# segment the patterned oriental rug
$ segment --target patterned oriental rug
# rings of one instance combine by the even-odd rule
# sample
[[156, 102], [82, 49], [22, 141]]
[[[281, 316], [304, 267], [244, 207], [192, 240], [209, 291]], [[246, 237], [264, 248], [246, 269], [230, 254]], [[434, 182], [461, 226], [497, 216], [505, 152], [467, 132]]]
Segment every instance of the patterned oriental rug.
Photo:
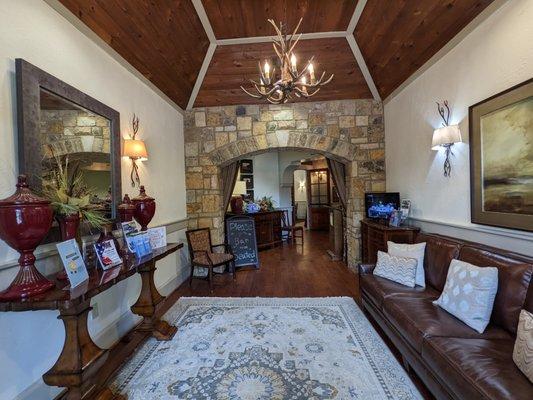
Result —
[[113, 392], [124, 394], [131, 400], [168, 399], [220, 400], [224, 399], [247, 400], [400, 399], [418, 399], [422, 398], [410, 379], [351, 298], [289, 298], [285, 299], [251, 298], [181, 298], [164, 317], [178, 326], [178, 332], [171, 342], [158, 342], [151, 338], [121, 370], [112, 385]]

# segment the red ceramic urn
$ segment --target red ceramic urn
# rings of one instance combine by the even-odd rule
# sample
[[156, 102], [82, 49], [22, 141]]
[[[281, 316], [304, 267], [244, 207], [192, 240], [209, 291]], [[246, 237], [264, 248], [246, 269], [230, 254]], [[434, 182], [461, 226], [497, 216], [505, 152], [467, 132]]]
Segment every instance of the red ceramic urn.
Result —
[[20, 269], [10, 286], [4, 291], [0, 293], [0, 300], [5, 301], [24, 298], [44, 292], [54, 287], [55, 283], [47, 279], [35, 268], [35, 257], [33, 253], [37, 246], [46, 236], [51, 226], [53, 218], [53, 212], [50, 202], [33, 194], [28, 187], [25, 175], [19, 175], [16, 192], [12, 196], [0, 201], [0, 238], [20, 253], [19, 263]]
[[148, 225], [152, 219], [155, 213], [156, 206], [155, 199], [151, 197], [146, 194], [144, 186], [140, 185], [140, 192], [138, 196], [132, 199], [132, 201], [135, 206], [134, 218], [141, 226], [141, 230], [143, 231], [147, 230]]
[[132, 221], [136, 208], [134, 204], [132, 202], [128, 194], [124, 194], [123, 202], [118, 206], [119, 217], [121, 222], [127, 222]]

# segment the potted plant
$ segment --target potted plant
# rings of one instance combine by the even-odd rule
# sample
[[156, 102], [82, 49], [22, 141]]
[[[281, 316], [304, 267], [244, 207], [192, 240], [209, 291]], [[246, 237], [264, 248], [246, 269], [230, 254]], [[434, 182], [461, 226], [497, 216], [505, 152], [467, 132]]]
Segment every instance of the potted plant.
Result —
[[259, 206], [261, 211], [263, 212], [272, 211], [276, 208], [274, 208], [274, 203], [275, 203], [271, 196], [263, 196], [260, 200], [256, 201]]
[[65, 158], [64, 166], [59, 157], [55, 156], [56, 166], [51, 172], [51, 179], [43, 183], [43, 194], [50, 201], [54, 211], [55, 217], [59, 224], [61, 235], [61, 240], [63, 241], [75, 238], [79, 241], [78, 229], [79, 225], [82, 220], [87, 222], [89, 228], [101, 229], [103, 225], [111, 223], [96, 207], [90, 203], [90, 198], [94, 191], [85, 185], [82, 172], [80, 171], [79, 166], [75, 166], [72, 172], [69, 169], [68, 157]]

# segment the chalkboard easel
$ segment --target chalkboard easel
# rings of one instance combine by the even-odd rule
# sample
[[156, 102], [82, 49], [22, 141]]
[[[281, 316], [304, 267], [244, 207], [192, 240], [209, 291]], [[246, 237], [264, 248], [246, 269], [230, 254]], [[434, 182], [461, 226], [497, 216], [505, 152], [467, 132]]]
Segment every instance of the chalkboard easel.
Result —
[[251, 266], [259, 269], [259, 264], [257, 243], [255, 227], [255, 222], [253, 218], [246, 216], [234, 216], [226, 219], [226, 241], [231, 247], [235, 257], [235, 267], [240, 268], [240, 267]]

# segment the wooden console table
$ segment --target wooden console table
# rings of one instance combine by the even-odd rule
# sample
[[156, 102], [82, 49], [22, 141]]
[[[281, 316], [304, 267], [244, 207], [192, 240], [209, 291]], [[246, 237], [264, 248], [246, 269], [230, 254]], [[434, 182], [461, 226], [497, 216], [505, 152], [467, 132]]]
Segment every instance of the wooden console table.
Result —
[[[123, 280], [137, 273], [141, 275], [142, 287], [138, 300], [131, 308], [134, 313], [143, 317], [141, 324], [135, 329], [141, 333], [141, 340], [151, 335], [158, 340], [170, 340], [176, 332], [177, 328], [160, 319], [158, 312], [164, 298], [156, 289], [154, 282], [155, 262], [183, 247], [182, 243], [170, 244], [163, 248], [157, 249], [150, 255], [139, 259], [132, 257], [125, 259], [122, 265], [107, 271], [96, 268], [89, 271], [89, 279], [85, 284], [71, 290], [65, 289], [69, 282], [58, 282], [53, 290], [30, 298], [13, 301], [0, 302], [0, 311], [9, 312], [47, 310], [58, 310], [65, 329], [65, 340], [61, 354], [52, 368], [43, 375], [44, 382], [51, 386], [67, 387], [68, 391], [61, 397], [67, 400], [94, 399], [121, 399], [123, 396], [115, 396], [104, 386], [107, 380], [115, 370], [109, 366], [117, 367], [116, 363], [108, 359], [112, 349], [101, 349], [92, 341], [87, 328], [88, 315], [91, 309], [90, 300], [98, 294], [107, 290]], [[136, 340], [137, 346], [142, 341]]]
[[411, 244], [414, 242], [416, 235], [420, 230], [420, 228], [406, 225], [404, 226], [394, 227], [385, 225], [370, 219], [361, 220], [361, 239], [362, 263], [375, 263], [377, 259], [377, 252], [380, 251], [387, 252], [387, 241], [392, 241], [398, 243], [404, 243]]

